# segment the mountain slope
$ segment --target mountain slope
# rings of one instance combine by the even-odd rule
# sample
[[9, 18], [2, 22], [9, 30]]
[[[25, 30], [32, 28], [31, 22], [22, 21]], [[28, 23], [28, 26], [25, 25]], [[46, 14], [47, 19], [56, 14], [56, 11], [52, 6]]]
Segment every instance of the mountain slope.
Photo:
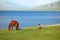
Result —
[[60, 1], [55, 1], [57, 2], [53, 2], [48, 4], [37, 6], [38, 7], [54, 7], [52, 8], [56, 7], [60, 7]]

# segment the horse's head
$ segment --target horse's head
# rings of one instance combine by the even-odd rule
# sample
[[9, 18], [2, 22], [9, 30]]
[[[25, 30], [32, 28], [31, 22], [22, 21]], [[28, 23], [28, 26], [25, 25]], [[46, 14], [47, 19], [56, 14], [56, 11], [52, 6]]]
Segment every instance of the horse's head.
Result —
[[8, 30], [10, 31], [10, 26], [8, 26]]

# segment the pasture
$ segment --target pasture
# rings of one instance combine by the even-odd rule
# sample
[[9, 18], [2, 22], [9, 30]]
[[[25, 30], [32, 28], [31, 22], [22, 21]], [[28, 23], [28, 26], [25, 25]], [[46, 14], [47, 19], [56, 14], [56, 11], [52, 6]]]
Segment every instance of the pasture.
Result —
[[60, 26], [56, 26], [48, 27], [44, 27], [43, 31], [42, 29], [38, 29], [37, 26], [36, 27], [26, 28], [23, 29], [18, 31], [19, 30], [8, 31], [7, 29], [5, 30], [0, 30], [0, 40], [60, 40]]

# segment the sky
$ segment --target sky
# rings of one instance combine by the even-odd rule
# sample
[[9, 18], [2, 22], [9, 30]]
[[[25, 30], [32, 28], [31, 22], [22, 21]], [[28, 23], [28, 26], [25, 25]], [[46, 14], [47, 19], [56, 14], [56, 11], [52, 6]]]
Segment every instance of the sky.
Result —
[[12, 8], [15, 7], [21, 8], [25, 8], [28, 7], [26, 8], [33, 7], [46, 4], [49, 3], [56, 1], [59, 1], [57, 0], [0, 0], [0, 8], [5, 7], [9, 7], [7, 8], [12, 7]]

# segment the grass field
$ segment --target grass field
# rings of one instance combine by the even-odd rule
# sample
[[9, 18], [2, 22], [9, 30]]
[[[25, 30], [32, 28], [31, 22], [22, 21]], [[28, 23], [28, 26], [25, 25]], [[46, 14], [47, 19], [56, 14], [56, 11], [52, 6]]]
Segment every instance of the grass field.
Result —
[[26, 28], [22, 30], [17, 31], [17, 30], [10, 31], [6, 30], [0, 30], [0, 40], [60, 40], [60, 26], [55, 26], [51, 27], [44, 27], [43, 31], [42, 29], [38, 29], [37, 27], [27, 28]]

